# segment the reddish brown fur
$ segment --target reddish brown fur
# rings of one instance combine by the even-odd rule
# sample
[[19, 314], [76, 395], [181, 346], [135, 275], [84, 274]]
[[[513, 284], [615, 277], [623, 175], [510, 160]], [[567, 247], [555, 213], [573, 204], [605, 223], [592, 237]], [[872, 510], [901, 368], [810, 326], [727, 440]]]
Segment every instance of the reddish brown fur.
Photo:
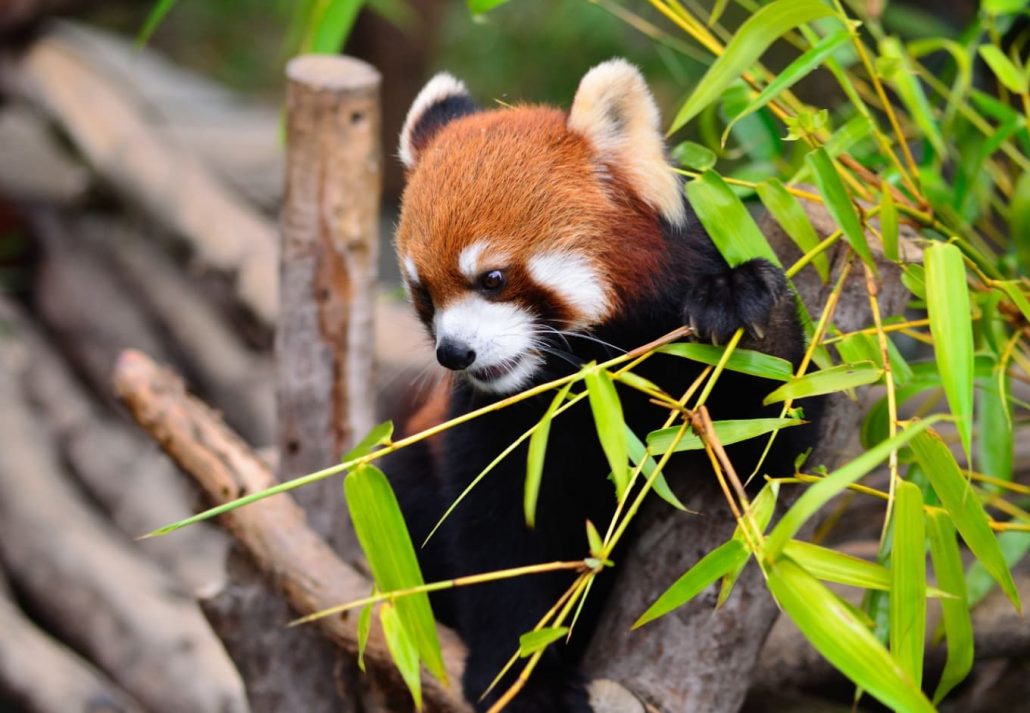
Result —
[[[473, 114], [450, 122], [431, 138], [409, 176], [396, 240], [399, 256], [412, 258], [437, 307], [445, 306], [468, 289], [467, 279], [458, 271], [458, 256], [464, 248], [486, 239], [492, 251], [512, 256], [508, 265], [482, 265], [486, 268], [510, 268], [509, 300], [523, 294], [533, 303], [527, 291], [534, 287], [520, 271], [531, 255], [550, 250], [567, 250], [588, 258], [609, 287], [609, 310], [618, 312], [625, 298], [647, 285], [663, 259], [659, 220], [655, 212], [631, 193], [617, 166], [600, 164], [587, 140], [566, 128], [566, 113], [550, 107], [522, 106]], [[633, 259], [627, 260], [626, 241], [631, 242]]]

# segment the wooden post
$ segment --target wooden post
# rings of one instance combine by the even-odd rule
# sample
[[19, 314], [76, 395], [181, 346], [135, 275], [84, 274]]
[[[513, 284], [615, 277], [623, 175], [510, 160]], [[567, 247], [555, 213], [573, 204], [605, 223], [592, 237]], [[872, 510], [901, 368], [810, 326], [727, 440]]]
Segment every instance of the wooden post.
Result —
[[[280, 310], [276, 340], [280, 478], [287, 479], [337, 463], [353, 438], [362, 436], [372, 425], [375, 396], [372, 374], [373, 319], [378, 251], [378, 215], [381, 184], [379, 73], [370, 65], [349, 57], [312, 55], [296, 58], [287, 65], [287, 180], [282, 222]], [[347, 517], [338, 478], [298, 490], [297, 498], [307, 511], [310, 523], [346, 559], [354, 557], [354, 539]]]

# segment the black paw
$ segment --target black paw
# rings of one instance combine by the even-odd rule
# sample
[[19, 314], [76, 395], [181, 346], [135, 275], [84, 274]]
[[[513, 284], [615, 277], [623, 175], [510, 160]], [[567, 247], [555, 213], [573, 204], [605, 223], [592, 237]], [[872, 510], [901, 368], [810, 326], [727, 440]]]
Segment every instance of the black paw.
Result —
[[723, 344], [741, 327], [746, 328], [753, 338], [760, 341], [764, 338], [774, 306], [787, 292], [787, 283], [783, 271], [765, 259], [753, 259], [725, 272], [707, 276], [690, 285], [684, 303], [684, 323], [692, 328], [695, 338]]

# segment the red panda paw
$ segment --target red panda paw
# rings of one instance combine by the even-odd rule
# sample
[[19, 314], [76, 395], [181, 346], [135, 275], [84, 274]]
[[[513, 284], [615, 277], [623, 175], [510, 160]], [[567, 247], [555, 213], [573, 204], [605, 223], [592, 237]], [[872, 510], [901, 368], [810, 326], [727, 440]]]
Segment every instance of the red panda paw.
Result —
[[764, 338], [776, 305], [788, 292], [786, 278], [781, 269], [764, 259], [753, 259], [727, 271], [707, 276], [694, 282], [688, 290], [684, 305], [684, 323], [691, 327], [695, 338], [721, 344], [729, 340], [738, 328], [745, 328], [754, 341], [761, 342]]

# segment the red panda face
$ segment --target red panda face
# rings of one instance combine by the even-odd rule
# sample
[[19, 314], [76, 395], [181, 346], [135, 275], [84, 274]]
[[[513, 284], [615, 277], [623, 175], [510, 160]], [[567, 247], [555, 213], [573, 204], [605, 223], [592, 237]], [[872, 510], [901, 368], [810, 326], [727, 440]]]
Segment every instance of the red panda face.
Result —
[[[439, 361], [448, 368], [464, 371], [474, 387], [495, 393], [511, 393], [530, 384], [539, 373], [557, 331], [587, 332], [609, 319], [657, 271], [663, 250], [659, 219], [681, 220], [682, 202], [678, 181], [665, 161], [656, 121], [640, 120], [639, 109], [628, 107], [619, 94], [626, 87], [601, 87], [616, 94], [614, 105], [595, 90], [584, 100], [584, 86], [604, 65], [586, 75], [570, 115], [553, 108], [527, 106], [478, 112], [460, 83], [444, 74], [433, 79], [415, 101], [401, 138], [401, 155], [409, 170], [395, 242], [407, 291], [435, 341]], [[635, 69], [621, 62], [615, 64], [615, 78], [647, 91]], [[636, 136], [636, 146], [621, 146], [619, 131], [646, 133], [646, 141]], [[621, 160], [619, 154], [628, 150], [650, 155], [650, 163]], [[654, 109], [648, 92], [641, 105]]]

